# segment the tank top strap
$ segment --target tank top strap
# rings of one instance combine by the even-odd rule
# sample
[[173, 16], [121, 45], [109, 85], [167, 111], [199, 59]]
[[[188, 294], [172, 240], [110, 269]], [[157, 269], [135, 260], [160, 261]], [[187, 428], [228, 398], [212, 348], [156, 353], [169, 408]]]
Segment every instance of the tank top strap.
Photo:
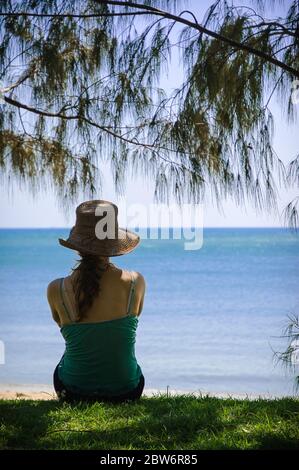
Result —
[[131, 311], [133, 303], [134, 303], [135, 293], [136, 285], [136, 281], [132, 273], [132, 272], [130, 273], [131, 277], [131, 282], [129, 295], [127, 307], [127, 315], [130, 315], [134, 313]]
[[62, 303], [65, 311], [67, 315], [70, 322], [74, 322], [74, 319], [72, 314], [69, 309], [68, 309], [65, 301], [64, 290], [64, 278], [61, 278], [60, 281], [60, 294]]

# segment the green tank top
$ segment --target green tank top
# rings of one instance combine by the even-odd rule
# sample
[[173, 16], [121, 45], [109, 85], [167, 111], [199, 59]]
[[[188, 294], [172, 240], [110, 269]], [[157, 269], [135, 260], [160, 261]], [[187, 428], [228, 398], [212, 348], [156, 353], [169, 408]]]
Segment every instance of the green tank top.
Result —
[[[127, 311], [127, 315], [118, 319], [93, 323], [70, 323], [60, 329], [65, 342], [65, 351], [58, 367], [58, 374], [60, 379], [69, 390], [80, 393], [89, 394], [97, 393], [112, 396], [128, 392], [134, 389], [138, 385], [142, 372], [135, 356], [135, 342], [138, 323], [138, 317], [130, 311], [135, 289], [135, 283], [132, 279]], [[64, 307], [71, 320], [71, 316], [66, 306], [63, 294], [63, 279], [61, 279], [60, 289]]]

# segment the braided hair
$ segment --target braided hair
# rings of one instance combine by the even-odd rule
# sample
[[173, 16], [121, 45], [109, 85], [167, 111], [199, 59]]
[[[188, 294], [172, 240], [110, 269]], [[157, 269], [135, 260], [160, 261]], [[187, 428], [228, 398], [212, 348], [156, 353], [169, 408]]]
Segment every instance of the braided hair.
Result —
[[108, 269], [109, 263], [108, 258], [82, 253], [80, 251], [80, 259], [76, 267], [71, 270], [75, 273], [73, 284], [76, 304], [78, 308], [78, 321], [82, 320], [85, 317], [88, 310], [92, 305], [95, 298], [100, 291], [100, 282], [104, 272]]

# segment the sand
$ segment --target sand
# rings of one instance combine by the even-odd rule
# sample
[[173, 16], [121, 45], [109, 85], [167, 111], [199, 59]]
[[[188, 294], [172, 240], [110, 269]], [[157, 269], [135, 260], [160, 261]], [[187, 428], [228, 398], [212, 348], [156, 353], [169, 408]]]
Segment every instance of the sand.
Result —
[[[17, 399], [24, 400], [22, 399], [39, 400], [56, 400], [57, 398], [54, 390], [52, 386], [43, 384], [24, 385], [16, 384], [0, 384], [0, 399], [14, 400]], [[168, 394], [169, 396], [186, 395], [190, 395], [199, 397], [202, 396], [209, 396], [219, 398], [250, 399], [248, 400], [283, 398], [267, 394], [239, 393], [217, 392], [210, 392], [203, 390], [196, 390], [196, 391], [172, 389], [171, 388], [165, 389], [153, 389], [145, 388], [143, 394], [143, 395], [148, 397]]]

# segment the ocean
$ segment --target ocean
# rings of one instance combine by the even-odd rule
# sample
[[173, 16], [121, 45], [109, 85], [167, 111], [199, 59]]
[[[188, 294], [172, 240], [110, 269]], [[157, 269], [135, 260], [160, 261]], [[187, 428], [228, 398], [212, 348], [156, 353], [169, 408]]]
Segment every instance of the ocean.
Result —
[[[286, 229], [258, 228], [207, 229], [203, 232], [203, 247], [195, 251], [186, 251], [182, 240], [159, 240], [142, 239], [139, 247], [133, 253], [113, 260], [118, 266], [141, 272], [145, 278], [147, 287], [143, 313], [140, 317], [136, 346], [136, 356], [144, 374], [147, 388], [210, 392], [269, 394], [278, 396], [294, 394], [294, 374], [275, 361], [274, 353], [285, 349], [286, 341], [282, 336], [288, 315], [299, 314], [299, 236]], [[59, 329], [52, 319], [46, 297], [47, 285], [51, 280], [68, 275], [77, 258], [77, 253], [59, 246], [58, 237], [66, 237], [69, 230], [56, 229], [0, 229], [0, 340], [5, 352], [4, 364], [0, 364], [0, 384], [51, 384], [53, 371], [64, 350], [64, 344]]]

